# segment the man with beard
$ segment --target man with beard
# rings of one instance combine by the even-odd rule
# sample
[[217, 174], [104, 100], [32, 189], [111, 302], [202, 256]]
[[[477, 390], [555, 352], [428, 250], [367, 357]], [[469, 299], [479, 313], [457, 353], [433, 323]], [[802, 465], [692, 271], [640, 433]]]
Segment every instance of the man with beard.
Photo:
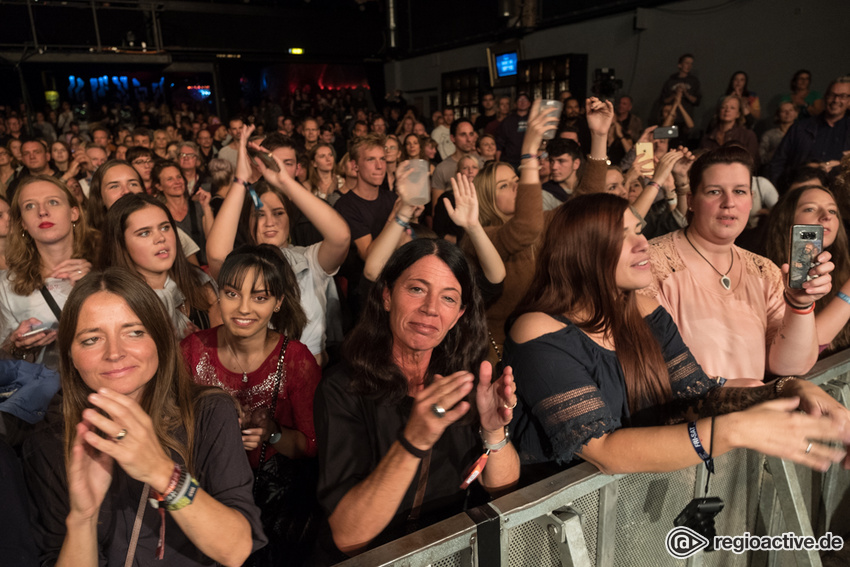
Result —
[[494, 96], [492, 92], [486, 92], [481, 99], [481, 113], [476, 115], [473, 120], [475, 130], [478, 132], [483, 134], [486, 127], [489, 123], [497, 119], [497, 110]]

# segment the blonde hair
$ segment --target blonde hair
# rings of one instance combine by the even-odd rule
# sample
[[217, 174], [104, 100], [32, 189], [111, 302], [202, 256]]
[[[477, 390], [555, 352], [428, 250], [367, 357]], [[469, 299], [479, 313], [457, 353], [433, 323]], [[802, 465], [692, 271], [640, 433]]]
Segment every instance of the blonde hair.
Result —
[[508, 163], [494, 160], [485, 164], [473, 181], [479, 201], [479, 218], [480, 222], [483, 227], [492, 226], [498, 226], [507, 222], [508, 217], [501, 212], [496, 205], [496, 176], [498, 167], [503, 166], [507, 167], [514, 171], [514, 168]]
[[20, 206], [20, 197], [25, 187], [40, 181], [47, 182], [59, 188], [64, 195], [71, 209], [76, 208], [80, 217], [72, 224], [73, 246], [71, 258], [91, 260], [95, 254], [97, 232], [89, 228], [82, 208], [76, 199], [63, 182], [51, 176], [42, 174], [25, 178], [20, 184], [14, 194], [10, 207], [10, 228], [6, 253], [8, 268], [8, 277], [12, 284], [12, 290], [17, 295], [28, 296], [44, 285], [44, 279], [41, 274], [41, 260], [38, 248], [23, 227]]

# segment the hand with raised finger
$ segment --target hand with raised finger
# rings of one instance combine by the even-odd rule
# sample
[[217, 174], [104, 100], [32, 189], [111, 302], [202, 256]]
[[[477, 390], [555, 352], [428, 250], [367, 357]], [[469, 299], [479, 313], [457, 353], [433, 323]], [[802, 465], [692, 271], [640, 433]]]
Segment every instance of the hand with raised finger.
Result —
[[84, 439], [88, 433], [96, 434], [87, 423], [81, 422], [76, 425], [75, 436], [67, 469], [67, 479], [71, 514], [81, 520], [96, 518], [99, 513], [100, 507], [111, 484], [113, 473], [113, 459], [106, 454], [95, 450]]
[[492, 365], [487, 361], [483, 361], [480, 368], [478, 384], [476, 388], [476, 404], [479, 414], [482, 428], [486, 431], [495, 431], [500, 430], [510, 423], [513, 416], [513, 410], [517, 403], [516, 388], [511, 367], [507, 365], [498, 379], [493, 380], [492, 371]]
[[470, 403], [465, 400], [473, 388], [474, 377], [471, 372], [461, 371], [446, 376], [436, 375], [433, 382], [414, 396], [414, 404], [404, 431], [406, 439], [418, 449], [427, 450], [431, 448], [442, 435], [446, 428], [466, 414], [470, 407]]
[[443, 200], [448, 214], [452, 221], [459, 227], [466, 229], [480, 224], [479, 213], [479, 206], [476, 192], [473, 183], [464, 175], [459, 173], [455, 177], [450, 179], [455, 199], [455, 204], [453, 207], [448, 198]]
[[85, 432], [84, 440], [95, 449], [111, 456], [127, 474], [138, 481], [148, 483], [155, 490], [161, 493], [167, 489], [174, 469], [173, 459], [165, 453], [154, 431], [151, 419], [133, 398], [102, 387], [98, 392], [89, 395], [88, 400], [93, 406], [102, 410], [106, 415], [90, 408], [83, 411], [83, 419], [105, 434], [108, 438], [103, 438], [93, 431]]

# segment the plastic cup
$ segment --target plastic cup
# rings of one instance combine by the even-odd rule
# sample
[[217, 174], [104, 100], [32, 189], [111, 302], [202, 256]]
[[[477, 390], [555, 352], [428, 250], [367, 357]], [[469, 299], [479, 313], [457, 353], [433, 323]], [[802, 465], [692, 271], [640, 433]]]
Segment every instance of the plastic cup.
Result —
[[425, 205], [431, 201], [431, 194], [429, 169], [429, 161], [421, 159], [411, 159], [406, 162], [406, 169], [410, 171], [407, 180], [408, 190], [407, 188], [406, 204], [416, 206]]
[[[548, 114], [553, 117], [560, 118], [563, 107], [563, 103], [557, 100], [542, 100], [540, 104], [540, 112], [544, 114]], [[552, 128], [544, 132], [541, 139], [550, 140], [554, 138], [557, 130], [557, 128]], [[552, 109], [557, 109], [557, 112], [552, 112]]]

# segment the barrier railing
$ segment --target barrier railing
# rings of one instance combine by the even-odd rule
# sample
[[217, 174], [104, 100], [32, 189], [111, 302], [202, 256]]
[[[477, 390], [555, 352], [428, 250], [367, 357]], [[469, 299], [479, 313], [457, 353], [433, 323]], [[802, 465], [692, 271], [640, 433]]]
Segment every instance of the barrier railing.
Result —
[[[692, 498], [703, 496], [706, 471], [702, 465], [667, 474], [602, 475], [594, 466], [585, 463], [380, 547], [341, 563], [339, 567], [371, 566], [416, 567], [611, 567], [714, 566], [797, 567], [822, 565], [818, 551], [755, 551], [738, 554], [729, 551], [699, 552], [686, 560], [675, 559], [666, 551], [665, 540], [675, 518]], [[788, 531], [800, 536], [819, 536], [828, 531], [841, 536], [850, 532], [850, 507], [844, 499], [850, 498], [850, 473], [837, 465], [822, 474], [780, 459], [764, 456], [749, 450], [735, 450], [716, 459], [716, 475], [712, 475], [710, 493], [724, 500], [725, 508], [716, 518], [717, 535], [737, 536], [748, 532], [755, 535], [780, 535]], [[850, 402], [850, 350], [820, 361], [807, 377], [847, 407]]]

